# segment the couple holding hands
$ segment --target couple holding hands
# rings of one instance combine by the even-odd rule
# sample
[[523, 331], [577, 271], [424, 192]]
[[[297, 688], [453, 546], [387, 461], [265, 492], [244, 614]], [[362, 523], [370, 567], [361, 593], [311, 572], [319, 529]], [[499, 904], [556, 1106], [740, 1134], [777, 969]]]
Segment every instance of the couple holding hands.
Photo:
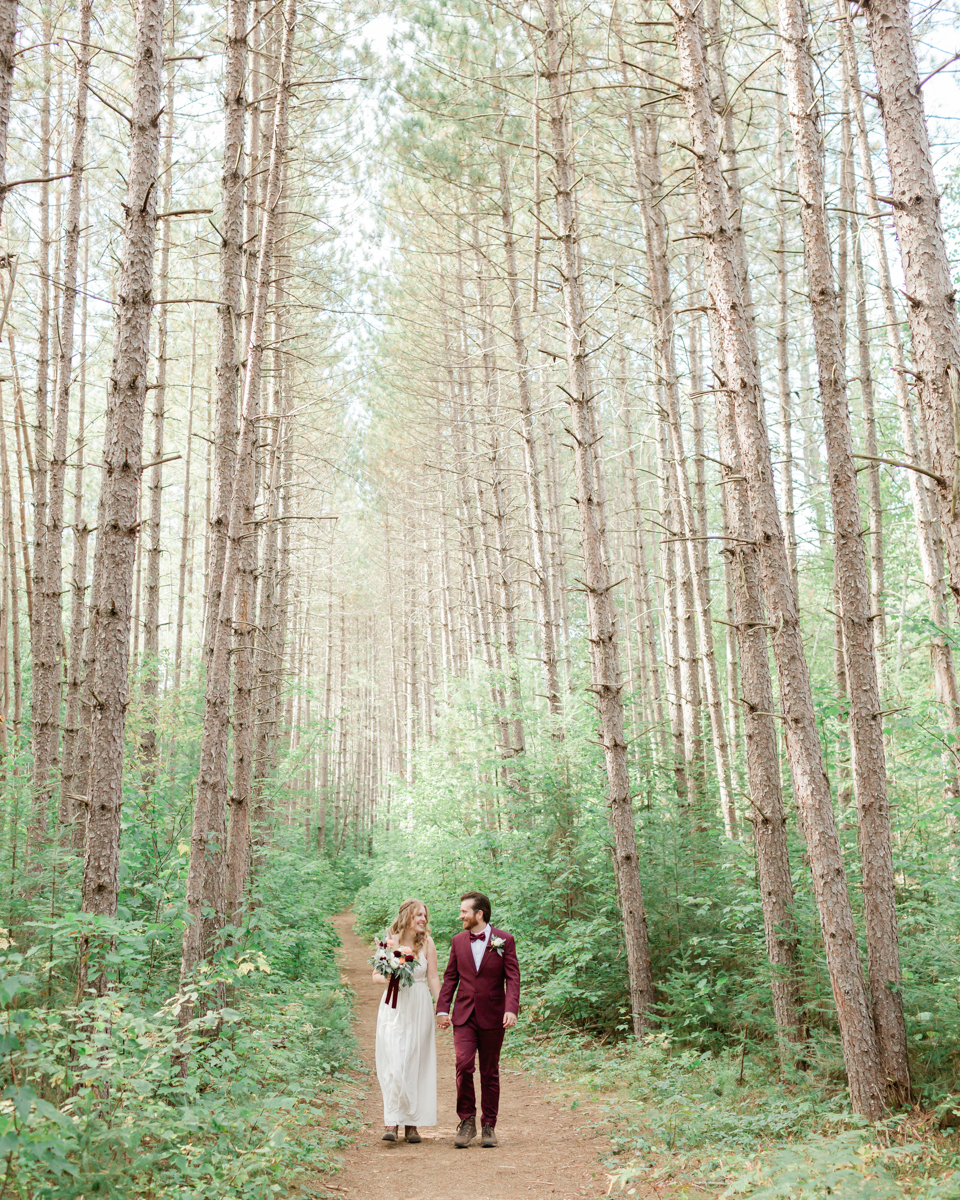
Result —
[[[439, 976], [436, 947], [429, 930], [429, 913], [420, 900], [405, 900], [387, 933], [387, 945], [410, 948], [413, 956], [413, 983], [390, 996], [389, 989], [379, 1007], [376, 1037], [376, 1066], [384, 1104], [385, 1141], [396, 1142], [403, 1124], [407, 1143], [421, 1142], [417, 1126], [437, 1124], [436, 1045], [434, 1024], [443, 1031], [453, 1025], [456, 1069], [458, 1129], [453, 1142], [457, 1148], [467, 1148], [477, 1135], [474, 1071], [479, 1059], [481, 1094], [481, 1145], [488, 1148], [497, 1147], [496, 1128], [499, 1102], [499, 1058], [506, 1029], [516, 1024], [519, 1007], [520, 975], [514, 939], [508, 932], [490, 926], [491, 902], [484, 894], [470, 891], [461, 897], [460, 920], [464, 930], [454, 936], [442, 983]], [[386, 983], [381, 974], [374, 972], [374, 982]]]

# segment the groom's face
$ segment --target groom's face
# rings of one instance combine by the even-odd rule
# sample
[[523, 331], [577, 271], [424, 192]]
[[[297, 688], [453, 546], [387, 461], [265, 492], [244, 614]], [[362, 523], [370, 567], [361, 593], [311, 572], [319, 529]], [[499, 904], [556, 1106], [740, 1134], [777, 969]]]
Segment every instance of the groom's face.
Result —
[[465, 930], [473, 930], [485, 924], [481, 911], [474, 909], [471, 901], [466, 900], [461, 902], [460, 911], [460, 920]]

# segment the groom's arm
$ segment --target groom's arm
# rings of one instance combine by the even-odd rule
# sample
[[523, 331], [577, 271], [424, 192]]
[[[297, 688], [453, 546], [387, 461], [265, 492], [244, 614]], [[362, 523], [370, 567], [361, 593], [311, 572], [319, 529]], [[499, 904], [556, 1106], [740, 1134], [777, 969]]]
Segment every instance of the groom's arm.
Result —
[[443, 980], [436, 1006], [436, 1017], [441, 1018], [449, 1018], [449, 1013], [453, 998], [459, 982], [459, 973], [457, 963], [455, 947], [451, 944], [450, 956], [444, 973]]
[[508, 1024], [507, 1018], [513, 1016], [513, 1020], [509, 1021], [509, 1025], [514, 1024], [519, 1011], [520, 989], [520, 972], [514, 937], [508, 935], [505, 942], [503, 957], [504, 968], [506, 979], [505, 1013], [504, 1024]]

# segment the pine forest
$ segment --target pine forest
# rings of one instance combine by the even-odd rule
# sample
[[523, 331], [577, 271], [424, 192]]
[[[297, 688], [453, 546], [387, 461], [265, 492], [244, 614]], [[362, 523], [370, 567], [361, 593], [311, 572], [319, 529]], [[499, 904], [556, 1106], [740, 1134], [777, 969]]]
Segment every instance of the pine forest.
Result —
[[[270, 1200], [274, 1197], [763, 1197], [960, 1198], [960, 166], [960, 10], [895, 0], [134, 0], [0, 0], [0, 1200]], [[412, 896], [426, 904], [443, 965], [469, 888], [492, 896], [495, 922], [515, 935], [524, 985], [520, 1021], [505, 1042], [504, 1097], [529, 1096], [534, 1124], [458, 1180], [439, 1135], [414, 1152], [379, 1149], [372, 1037], [351, 963]], [[576, 1190], [546, 1164], [569, 1153], [588, 1165]], [[407, 1183], [385, 1183], [391, 1153], [403, 1153]]]

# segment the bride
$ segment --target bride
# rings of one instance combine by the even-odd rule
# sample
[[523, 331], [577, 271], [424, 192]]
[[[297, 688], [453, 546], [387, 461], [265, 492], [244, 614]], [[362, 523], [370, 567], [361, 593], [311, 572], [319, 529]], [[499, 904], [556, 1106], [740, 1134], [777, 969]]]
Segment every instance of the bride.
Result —
[[[395, 1009], [384, 1001], [379, 1007], [376, 1036], [376, 1068], [383, 1097], [385, 1133], [382, 1140], [393, 1142], [397, 1140], [399, 1125], [404, 1124], [406, 1142], [419, 1144], [418, 1124], [435, 1125], [437, 1118], [436, 1083], [436, 1051], [433, 1004], [439, 995], [440, 987], [435, 943], [430, 935], [428, 910], [420, 900], [405, 900], [387, 932], [388, 945], [409, 947], [416, 958], [413, 985], [400, 988]], [[373, 981], [386, 985], [386, 980], [374, 971]]]

